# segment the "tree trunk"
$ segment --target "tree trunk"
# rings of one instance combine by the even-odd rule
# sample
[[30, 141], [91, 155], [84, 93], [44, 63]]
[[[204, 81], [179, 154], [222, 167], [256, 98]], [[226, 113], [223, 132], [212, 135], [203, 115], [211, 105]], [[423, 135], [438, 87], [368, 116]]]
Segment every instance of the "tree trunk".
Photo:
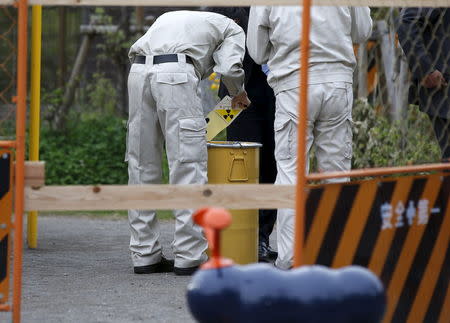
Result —
[[399, 69], [399, 73], [396, 80], [395, 84], [396, 88], [396, 94], [395, 113], [394, 117], [396, 121], [406, 117], [406, 112], [408, 108], [408, 101], [409, 79], [409, 68], [404, 56], [399, 59], [400, 64]]
[[394, 46], [393, 41], [390, 36], [389, 30], [386, 21], [377, 21], [376, 23], [380, 36], [381, 51], [383, 70], [385, 77], [386, 84], [386, 88], [388, 95], [386, 105], [386, 109], [392, 113], [393, 109], [395, 112], [393, 105], [395, 101], [395, 93], [394, 78], [395, 80], [394, 70], [396, 57], [395, 56], [395, 50]]
[[367, 42], [363, 42], [365, 43], [359, 44], [358, 53], [358, 99], [367, 99], [368, 93], [367, 78], [368, 80], [368, 61]]
[[59, 67], [58, 84], [59, 87], [64, 88], [65, 84], [67, 67], [66, 58], [66, 50], [65, 52], [66, 44], [66, 36], [67, 32], [66, 23], [66, 9], [67, 8], [63, 7], [58, 8], [59, 18], [59, 22], [58, 45], [58, 63]]
[[[127, 57], [128, 49], [124, 50], [122, 55], [116, 59], [116, 63], [119, 68], [119, 87], [118, 91], [120, 96], [118, 102], [120, 102], [120, 106], [118, 110], [121, 116], [128, 116], [128, 93], [127, 89], [128, 69], [128, 59], [124, 60], [123, 57]], [[121, 14], [121, 18], [120, 27], [124, 30], [126, 39], [131, 39], [130, 23], [130, 19], [131, 11], [127, 10], [127, 8], [122, 8]], [[136, 7], [136, 17], [141, 21], [137, 21], [138, 24], [141, 23], [143, 29], [143, 24], [144, 12], [142, 7]]]
[[144, 29], [144, 7], [136, 7], [135, 13], [136, 17], [136, 31], [140, 33], [142, 33]]
[[65, 90], [62, 104], [59, 110], [56, 114], [55, 119], [55, 123], [56, 129], [64, 129], [66, 125], [68, 113], [73, 101], [76, 89], [78, 85], [82, 69], [86, 61], [88, 52], [93, 36], [92, 34], [87, 34], [83, 36], [82, 42], [80, 47], [69, 79]]

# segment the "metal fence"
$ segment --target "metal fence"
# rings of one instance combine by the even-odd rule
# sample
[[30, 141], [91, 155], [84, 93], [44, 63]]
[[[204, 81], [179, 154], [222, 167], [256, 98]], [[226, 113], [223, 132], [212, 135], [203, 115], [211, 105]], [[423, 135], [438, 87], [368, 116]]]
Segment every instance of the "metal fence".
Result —
[[418, 165], [439, 162], [450, 157], [450, 149], [448, 132], [449, 126], [448, 121], [450, 105], [450, 88], [447, 84], [450, 78], [450, 59], [449, 52], [450, 26], [448, 20], [449, 12], [448, 8], [411, 8], [385, 7], [383, 8], [371, 8], [373, 23], [373, 33], [369, 40], [362, 44], [355, 44], [355, 55], [357, 59], [357, 67], [354, 74], [353, 88], [354, 92], [353, 117], [353, 148], [352, 169], [392, 166]]
[[16, 91], [16, 55], [17, 49], [16, 45], [17, 23], [17, 10], [11, 6], [1, 6], [0, 9], [0, 138], [5, 139], [11, 139], [15, 133], [15, 105], [12, 101]]

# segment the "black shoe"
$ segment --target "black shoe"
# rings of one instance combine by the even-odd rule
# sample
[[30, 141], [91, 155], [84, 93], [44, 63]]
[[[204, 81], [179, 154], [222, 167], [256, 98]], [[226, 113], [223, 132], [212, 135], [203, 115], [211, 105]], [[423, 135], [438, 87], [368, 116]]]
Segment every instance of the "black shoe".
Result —
[[134, 273], [137, 274], [143, 274], [160, 273], [173, 272], [174, 270], [174, 260], [170, 260], [163, 257], [162, 257], [160, 262], [159, 263], [143, 266], [135, 266], [134, 269]]
[[198, 270], [199, 266], [195, 266], [191, 267], [188, 267], [184, 268], [178, 267], [174, 267], [174, 271], [175, 275], [182, 276], [190, 276], [196, 272]]
[[266, 242], [262, 241], [259, 243], [258, 250], [258, 261], [261, 262], [265, 262], [267, 263], [276, 260], [278, 253], [272, 249], [271, 248]]
[[261, 262], [268, 263], [272, 260], [269, 255], [268, 250], [267, 244], [264, 242], [260, 242], [258, 248], [258, 261]]
[[270, 246], [267, 247], [267, 251], [269, 258], [273, 259], [271, 260], [277, 260], [275, 259], [279, 256], [278, 255], [277, 251], [273, 250]]

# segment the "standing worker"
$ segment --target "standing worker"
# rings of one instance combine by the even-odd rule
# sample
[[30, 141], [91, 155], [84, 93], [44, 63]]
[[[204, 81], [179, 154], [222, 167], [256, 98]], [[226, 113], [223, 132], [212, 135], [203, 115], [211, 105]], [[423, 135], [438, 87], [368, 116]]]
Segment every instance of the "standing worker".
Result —
[[[245, 51], [245, 36], [243, 30], [230, 19], [218, 14], [207, 12], [183, 11], [175, 11], [162, 14], [144, 35], [132, 45], [129, 55], [132, 64], [128, 80], [129, 102], [129, 114], [126, 158], [128, 162], [129, 184], [161, 184], [162, 174], [162, 158], [164, 141], [169, 167], [169, 184], [207, 184], [207, 166], [206, 123], [198, 90], [199, 81], [214, 72], [221, 74], [232, 98], [232, 107], [243, 108], [250, 104], [243, 86], [244, 78], [242, 63]], [[206, 254], [207, 244], [200, 227], [194, 224], [192, 218], [193, 210], [174, 210], [176, 220], [173, 247], [175, 261], [164, 258], [159, 240], [159, 231], [155, 210], [129, 210], [129, 221], [131, 230], [130, 249], [135, 273], [144, 274], [174, 271], [176, 275], [191, 275], [207, 258]]]
[[[259, 183], [268, 184], [274, 184], [277, 172], [274, 151], [275, 146], [274, 137], [275, 97], [273, 90], [267, 83], [267, 77], [261, 65], [256, 64], [246, 51], [243, 63], [243, 67], [245, 74], [245, 89], [252, 103], [248, 108], [241, 112], [239, 116], [231, 125], [227, 127], [227, 141], [240, 141], [257, 142], [262, 144], [260, 151], [260, 167]], [[277, 211], [276, 209], [259, 210], [259, 221], [258, 258], [259, 262], [273, 262], [277, 257], [277, 252], [271, 248], [269, 239], [274, 227], [276, 221]], [[249, 12], [249, 7], [217, 7], [210, 10], [221, 14], [233, 20], [247, 32]], [[218, 96], [222, 98], [228, 94], [226, 87], [221, 84]]]
[[[353, 49], [353, 43], [362, 43], [371, 35], [372, 23], [369, 7], [328, 7], [311, 7], [311, 20], [308, 94], [309, 98], [307, 128], [307, 158], [314, 143], [319, 172], [346, 171], [351, 168], [352, 146], [352, 115], [353, 95], [352, 91], [353, 71], [356, 65], [356, 60]], [[269, 70], [268, 81], [275, 93], [276, 99], [275, 124], [275, 156], [277, 163], [277, 175], [276, 184], [295, 184], [297, 167], [297, 138], [300, 60], [300, 36], [302, 7], [292, 7], [276, 6], [272, 7], [252, 7], [250, 13], [247, 40], [247, 45], [250, 56], [259, 64], [268, 64]], [[295, 212], [291, 209], [279, 209], [277, 219], [277, 237], [278, 255], [276, 266], [283, 269], [292, 268]], [[305, 171], [309, 172], [309, 162]]]
[[413, 79], [409, 93], [409, 100], [411, 104], [418, 104], [421, 111], [427, 113], [433, 125], [435, 134], [441, 150], [441, 156], [446, 162], [450, 162], [450, 88], [449, 84], [450, 78], [450, 9], [446, 8], [405, 8], [401, 10], [398, 27], [398, 34], [399, 40], [406, 57]]

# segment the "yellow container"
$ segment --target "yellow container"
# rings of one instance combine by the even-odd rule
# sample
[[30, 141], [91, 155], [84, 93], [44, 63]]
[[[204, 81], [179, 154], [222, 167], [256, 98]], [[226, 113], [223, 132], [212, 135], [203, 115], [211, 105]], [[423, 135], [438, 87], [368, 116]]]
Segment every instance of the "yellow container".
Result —
[[[259, 149], [262, 145], [258, 143], [248, 142], [213, 141], [207, 143], [208, 149], [208, 183], [213, 184], [252, 184], [259, 183]], [[221, 252], [222, 256], [232, 259], [235, 263], [242, 264], [246, 264], [258, 262], [258, 210], [252, 210], [230, 210], [232, 217], [232, 225], [224, 231], [221, 236]]]

